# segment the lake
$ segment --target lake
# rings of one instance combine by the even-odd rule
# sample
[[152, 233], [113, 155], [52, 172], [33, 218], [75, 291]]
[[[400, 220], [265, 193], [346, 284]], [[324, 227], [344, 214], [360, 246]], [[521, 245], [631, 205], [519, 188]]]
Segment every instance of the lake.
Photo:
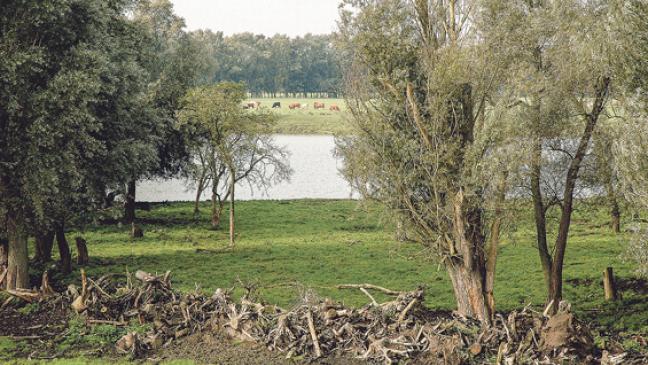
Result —
[[[341, 159], [334, 157], [335, 144], [333, 135], [275, 135], [275, 142], [281, 146], [285, 146], [290, 153], [290, 165], [294, 172], [290, 180], [271, 187], [266, 192], [253, 190], [244, 183], [237, 185], [236, 196], [237, 200], [278, 200], [301, 199], [342, 199], [357, 198], [347, 181], [340, 176], [339, 169], [343, 163]], [[174, 201], [194, 201], [196, 189], [188, 189], [185, 179], [170, 179], [168, 180], [147, 180], [139, 182], [137, 188], [137, 200], [151, 202]], [[203, 200], [210, 198], [210, 192], [204, 192]]]

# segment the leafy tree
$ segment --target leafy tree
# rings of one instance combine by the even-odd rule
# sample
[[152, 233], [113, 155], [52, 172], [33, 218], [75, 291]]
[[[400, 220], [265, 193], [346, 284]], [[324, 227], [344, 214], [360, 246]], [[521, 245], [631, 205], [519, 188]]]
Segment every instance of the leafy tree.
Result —
[[[0, 64], [0, 163], [0, 210], [5, 218], [9, 247], [7, 287], [28, 288], [27, 237], [29, 232], [39, 232], [43, 229], [57, 231], [62, 246], [66, 246], [63, 223], [72, 217], [89, 209], [92, 198], [98, 196], [95, 187], [120, 180], [123, 172], [147, 163], [150, 149], [149, 139], [137, 140], [149, 134], [141, 106], [146, 104], [137, 43], [138, 34], [124, 14], [127, 1], [70, 1], [53, 0], [38, 2], [11, 1], [5, 4], [0, 19], [0, 54], [3, 60]], [[140, 134], [127, 129], [136, 120], [142, 122]], [[64, 261], [63, 271], [69, 271], [69, 264]], [[126, 135], [130, 140], [120, 141]]]
[[137, 2], [133, 12], [135, 22], [141, 26], [149, 42], [141, 45], [147, 54], [143, 57], [149, 76], [149, 88], [148, 93], [155, 111], [156, 128], [154, 132], [156, 136], [157, 164], [131, 172], [131, 177], [126, 185], [124, 221], [131, 224], [135, 218], [136, 182], [139, 178], [155, 177], [164, 178], [177, 175], [189, 161], [189, 153], [186, 142], [188, 137], [184, 131], [177, 128], [175, 115], [180, 106], [180, 100], [189, 88], [197, 82], [197, 71], [205, 67], [197, 56], [200, 46], [184, 30], [185, 24], [183, 19], [174, 14], [172, 3], [168, 0], [144, 0]]
[[197, 163], [193, 168], [198, 177], [198, 185], [204, 189], [207, 179], [211, 180], [212, 200], [212, 225], [217, 228], [220, 224], [220, 218], [224, 201], [229, 198], [230, 204], [230, 245], [234, 246], [235, 188], [237, 182], [244, 181], [261, 188], [273, 182], [287, 178], [290, 172], [286, 159], [287, 155], [284, 150], [275, 146], [269, 134], [273, 119], [270, 114], [249, 112], [241, 108], [241, 103], [245, 98], [245, 89], [242, 84], [230, 83], [220, 83], [213, 86], [206, 86], [195, 88], [189, 91], [184, 99], [184, 107], [179, 113], [179, 122], [190, 129], [197, 137], [195, 146]]

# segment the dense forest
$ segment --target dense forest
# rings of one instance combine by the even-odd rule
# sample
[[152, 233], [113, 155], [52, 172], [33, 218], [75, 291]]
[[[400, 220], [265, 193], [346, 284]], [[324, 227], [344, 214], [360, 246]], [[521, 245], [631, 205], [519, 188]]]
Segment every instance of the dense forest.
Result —
[[333, 47], [331, 35], [314, 35], [308, 34], [303, 37], [290, 38], [284, 35], [277, 35], [270, 37], [248, 33], [226, 36], [221, 32], [213, 32], [209, 30], [198, 30], [189, 34], [199, 50], [202, 68], [199, 73], [201, 82], [207, 84], [223, 81], [243, 82], [253, 96], [267, 95], [275, 97], [279, 94], [309, 97], [314, 95], [334, 97], [338, 95], [341, 81], [341, 74]]

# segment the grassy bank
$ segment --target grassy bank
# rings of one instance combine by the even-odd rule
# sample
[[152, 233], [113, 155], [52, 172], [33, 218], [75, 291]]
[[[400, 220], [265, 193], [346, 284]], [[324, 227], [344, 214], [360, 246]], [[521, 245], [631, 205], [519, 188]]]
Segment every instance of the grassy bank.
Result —
[[[281, 102], [281, 108], [272, 109], [278, 118], [274, 133], [285, 134], [347, 134], [350, 130], [346, 117], [346, 105], [343, 99], [310, 99], [288, 98], [257, 98], [252, 100], [261, 102], [261, 108], [271, 108], [274, 102]], [[298, 102], [302, 104], [308, 104], [308, 108], [291, 110], [288, 104]], [[312, 104], [316, 101], [322, 102], [326, 105], [324, 109], [315, 110]], [[340, 112], [330, 111], [329, 107], [335, 103], [341, 110]]]
[[[155, 206], [153, 210], [137, 212], [146, 233], [144, 240], [130, 241], [127, 228], [115, 225], [92, 228], [83, 233], [88, 241], [92, 262], [88, 270], [91, 277], [110, 272], [144, 270], [155, 272], [173, 271], [173, 285], [182, 290], [193, 290], [197, 286], [209, 292], [219, 287], [232, 287], [239, 281], [257, 284], [263, 299], [287, 307], [297, 301], [304, 290], [309, 289], [320, 295], [355, 306], [367, 304], [367, 298], [359, 292], [335, 289], [336, 285], [346, 283], [370, 283], [396, 289], [409, 290], [421, 285], [427, 288], [427, 305], [433, 308], [450, 309], [454, 307], [451, 287], [443, 269], [428, 258], [429, 254], [416, 244], [394, 242], [392, 228], [381, 223], [380, 215], [377, 208], [367, 214], [352, 201], [302, 201], [252, 201], [238, 203], [238, 240], [236, 249], [227, 250], [227, 232], [210, 230], [207, 204], [203, 205], [199, 220], [193, 219], [191, 203], [178, 203]], [[648, 297], [644, 283], [633, 281], [632, 267], [618, 258], [631, 234], [614, 235], [607, 227], [605, 211], [594, 206], [576, 211], [564, 269], [565, 297], [581, 315], [596, 320], [600, 325], [648, 333]], [[509, 233], [504, 237], [497, 268], [496, 295], [499, 310], [508, 311], [531, 303], [540, 308], [544, 302], [545, 290], [537, 252], [535, 247], [531, 216], [520, 216], [509, 228]], [[608, 265], [614, 267], [624, 289], [643, 284], [643, 289], [625, 290], [623, 300], [614, 304], [604, 303], [601, 274]]]

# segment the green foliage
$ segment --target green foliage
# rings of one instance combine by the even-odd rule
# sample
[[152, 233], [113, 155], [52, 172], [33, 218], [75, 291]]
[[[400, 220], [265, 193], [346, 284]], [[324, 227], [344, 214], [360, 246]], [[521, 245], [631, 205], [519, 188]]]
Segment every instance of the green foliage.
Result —
[[11, 357], [12, 353], [18, 349], [18, 347], [15, 341], [8, 337], [0, 336], [0, 360], [7, 359]]
[[36, 303], [30, 303], [26, 304], [18, 310], [19, 313], [23, 315], [28, 315], [32, 313], [37, 312], [40, 308], [40, 306], [38, 302], [34, 302]]
[[222, 32], [215, 32], [199, 30], [191, 33], [193, 42], [199, 45], [198, 50], [202, 64], [199, 72], [201, 84], [210, 84], [226, 81], [243, 82], [252, 94], [267, 93], [305, 93], [324, 92], [338, 94], [341, 81], [341, 73], [339, 69], [337, 56], [331, 44], [332, 35], [314, 35], [308, 34], [303, 37], [289, 38], [283, 34], [270, 37], [248, 33], [237, 34], [225, 37]]
[[156, 139], [157, 165], [149, 167], [148, 171], [139, 171], [131, 177], [135, 179], [146, 173], [158, 176], [166, 177], [175, 175], [180, 172], [190, 159], [187, 142], [190, 137], [185, 130], [178, 128], [175, 114], [181, 106], [180, 102], [189, 88], [195, 85], [201, 60], [197, 56], [200, 52], [200, 45], [192, 41], [191, 37], [184, 31], [185, 24], [183, 19], [174, 14], [172, 2], [166, 0], [145, 0], [137, 2], [134, 11], [134, 22], [140, 26], [147, 37], [141, 47], [147, 55], [142, 59], [149, 74], [149, 95], [153, 104], [156, 108], [156, 119], [158, 124], [155, 132], [160, 137]]
[[102, 324], [91, 326], [86, 325], [84, 319], [80, 317], [72, 317], [68, 323], [68, 331], [65, 337], [57, 346], [60, 351], [67, 351], [70, 349], [91, 348], [96, 349], [103, 349], [111, 347], [122, 337], [129, 332], [135, 332], [143, 334], [150, 329], [150, 325], [140, 325], [133, 322], [127, 326], [121, 327], [106, 324]]

